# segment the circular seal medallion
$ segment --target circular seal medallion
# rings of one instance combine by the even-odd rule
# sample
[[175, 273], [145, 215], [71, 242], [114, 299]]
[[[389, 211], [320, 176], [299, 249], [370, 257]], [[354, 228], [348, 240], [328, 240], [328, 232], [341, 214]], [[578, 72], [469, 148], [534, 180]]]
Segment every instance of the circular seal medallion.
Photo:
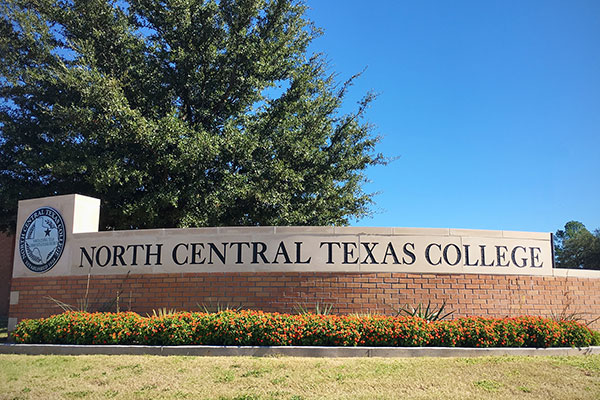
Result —
[[63, 252], [66, 239], [64, 220], [58, 211], [49, 207], [42, 207], [33, 212], [27, 219], [24, 224], [20, 233], [19, 240], [19, 252], [22, 260], [27, 268], [32, 271], [41, 273], [50, 270], [59, 260]]

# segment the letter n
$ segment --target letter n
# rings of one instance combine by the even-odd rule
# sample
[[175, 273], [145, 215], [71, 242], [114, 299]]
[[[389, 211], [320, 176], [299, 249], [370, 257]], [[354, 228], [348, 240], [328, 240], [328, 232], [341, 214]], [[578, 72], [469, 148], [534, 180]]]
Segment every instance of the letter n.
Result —
[[85, 247], [80, 247], [80, 263], [79, 267], [83, 267], [83, 262], [84, 256], [87, 261], [90, 267], [93, 267], [94, 261], [94, 256], [96, 247], [94, 246], [92, 247], [91, 248], [91, 255], [88, 253]]

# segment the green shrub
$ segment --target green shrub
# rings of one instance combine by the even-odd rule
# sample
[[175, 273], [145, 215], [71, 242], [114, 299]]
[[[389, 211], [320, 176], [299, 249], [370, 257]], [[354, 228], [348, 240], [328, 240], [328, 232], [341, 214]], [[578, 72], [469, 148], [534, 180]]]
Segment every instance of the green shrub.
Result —
[[592, 344], [594, 346], [600, 346], [600, 332], [596, 331], [592, 331], [592, 337], [593, 335]]
[[427, 346], [466, 347], [580, 347], [600, 344], [600, 334], [575, 321], [559, 321], [538, 317], [495, 318], [469, 317], [446, 321], [427, 321], [421, 318], [406, 316], [352, 316], [304, 314], [293, 315], [246, 310], [226, 310], [216, 313], [196, 312], [180, 312], [142, 317], [135, 313], [102, 313], [68, 312], [43, 319], [22, 320], [12, 334], [16, 343], [95, 344], [193, 345], [212, 345], [285, 346], [289, 345], [310, 346], [383, 346], [404, 347]]
[[139, 325], [143, 318], [133, 312], [113, 313], [66, 312], [48, 318], [24, 320], [19, 323], [13, 333], [13, 337], [17, 343], [43, 343], [66, 344], [131, 344], [139, 342]]

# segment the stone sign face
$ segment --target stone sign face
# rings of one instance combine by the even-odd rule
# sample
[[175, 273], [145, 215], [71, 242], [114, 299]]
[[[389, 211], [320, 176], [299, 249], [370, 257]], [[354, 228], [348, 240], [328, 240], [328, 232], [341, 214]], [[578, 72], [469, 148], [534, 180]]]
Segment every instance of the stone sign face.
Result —
[[[288, 271], [305, 272], [382, 272], [552, 275], [553, 258], [550, 233], [411, 228], [303, 227], [239, 227], [143, 230], [97, 232], [99, 200], [73, 195], [23, 201], [19, 205], [19, 227], [21, 234], [18, 247], [21, 257], [15, 259], [14, 276], [31, 276], [42, 272], [55, 276], [67, 275], [148, 273]], [[56, 216], [60, 217], [59, 206], [63, 200], [69, 205], [62, 210], [64, 215], [72, 215], [72, 226], [78, 227], [75, 231], [61, 222], [62, 231], [66, 230], [61, 243]], [[65, 253], [60, 257], [59, 249]]]

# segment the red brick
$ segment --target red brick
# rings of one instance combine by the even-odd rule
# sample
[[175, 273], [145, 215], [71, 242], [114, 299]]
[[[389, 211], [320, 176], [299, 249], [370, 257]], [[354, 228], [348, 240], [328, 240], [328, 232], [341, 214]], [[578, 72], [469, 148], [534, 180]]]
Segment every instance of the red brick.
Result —
[[[133, 274], [126, 278], [122, 276], [93, 276], [88, 286], [87, 278], [73, 277], [46, 280], [42, 278], [15, 278], [12, 283], [13, 289], [20, 292], [19, 303], [11, 308], [10, 315], [18, 318], [46, 316], [60, 311], [45, 296], [50, 296], [74, 305], [88, 293], [90, 303], [114, 299], [117, 291], [121, 291], [120, 310], [130, 309], [144, 314], [161, 307], [197, 310], [196, 304], [233, 304], [248, 308], [259, 308], [266, 311], [293, 312], [296, 305], [309, 303], [315, 306], [317, 302], [331, 304], [335, 312], [394, 313], [398, 305], [446, 301], [448, 311], [454, 311], [453, 317], [476, 315], [500, 317], [525, 314], [546, 315], [559, 312], [569, 303], [572, 312], [588, 312], [590, 320], [600, 315], [600, 292], [600, 279], [557, 277], [532, 277], [492, 275], [380, 273], [268, 273], [207, 273], [165, 274], [148, 276]], [[596, 330], [600, 324], [596, 322]]]

